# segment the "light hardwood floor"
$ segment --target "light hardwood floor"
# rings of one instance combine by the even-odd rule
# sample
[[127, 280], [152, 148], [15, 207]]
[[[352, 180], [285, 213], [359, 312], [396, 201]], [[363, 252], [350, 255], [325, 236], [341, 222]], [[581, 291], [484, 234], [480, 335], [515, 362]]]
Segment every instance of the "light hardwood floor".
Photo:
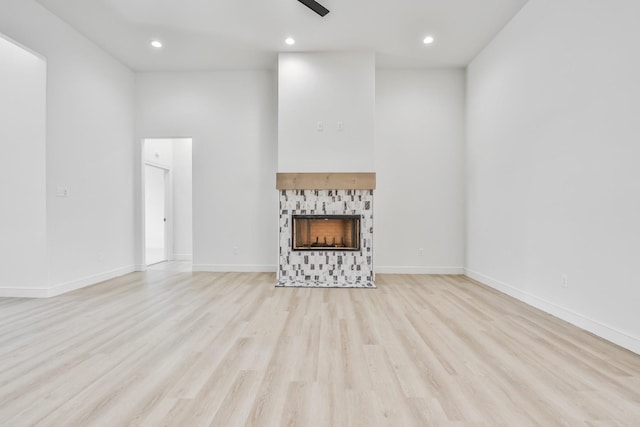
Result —
[[132, 274], [52, 299], [0, 299], [0, 426], [113, 426], [134, 425], [157, 426], [310, 426], [543, 425], [640, 425], [640, 357], [460, 276], [377, 275], [377, 289], [274, 288], [274, 274], [206, 273], [154, 270]]

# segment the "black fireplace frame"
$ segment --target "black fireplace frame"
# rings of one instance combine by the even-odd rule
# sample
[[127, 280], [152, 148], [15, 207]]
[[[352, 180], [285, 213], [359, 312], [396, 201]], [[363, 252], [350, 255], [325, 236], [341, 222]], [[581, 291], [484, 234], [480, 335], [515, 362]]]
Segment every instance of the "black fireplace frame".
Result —
[[[362, 245], [362, 234], [361, 229], [362, 215], [342, 214], [334, 214], [326, 215], [322, 214], [316, 215], [303, 215], [291, 214], [291, 251], [317, 251], [321, 252], [326, 251], [341, 251], [356, 252], [361, 251]], [[357, 247], [324, 246], [319, 246], [303, 247], [297, 248], [295, 244], [296, 234], [296, 219], [312, 219], [316, 220], [331, 219], [344, 219], [357, 220], [356, 224], [357, 228], [356, 232], [354, 233], [357, 243]]]

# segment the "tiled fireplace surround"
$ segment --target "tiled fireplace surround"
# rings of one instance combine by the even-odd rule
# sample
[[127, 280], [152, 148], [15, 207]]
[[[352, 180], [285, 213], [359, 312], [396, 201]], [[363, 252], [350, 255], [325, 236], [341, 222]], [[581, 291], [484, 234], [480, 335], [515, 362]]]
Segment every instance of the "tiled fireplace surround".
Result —
[[[345, 187], [345, 182], [333, 184], [329, 178], [322, 180], [320, 185], [301, 184], [291, 185], [281, 185], [279, 176], [279, 251], [278, 286], [329, 287], [375, 287], [373, 268], [373, 189], [332, 189], [282, 188], [285, 187]], [[361, 246], [359, 251], [324, 250], [296, 251], [292, 250], [292, 215], [360, 215]]]

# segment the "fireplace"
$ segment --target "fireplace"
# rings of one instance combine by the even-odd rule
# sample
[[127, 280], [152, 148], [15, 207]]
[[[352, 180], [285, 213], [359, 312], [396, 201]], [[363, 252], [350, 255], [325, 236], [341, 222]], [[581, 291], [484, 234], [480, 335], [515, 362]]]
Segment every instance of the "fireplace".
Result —
[[317, 251], [321, 250], [360, 251], [360, 215], [292, 215], [292, 251]]
[[330, 287], [354, 287], [375, 288], [373, 266], [373, 191], [375, 187], [375, 173], [277, 173], [277, 188], [279, 192], [279, 237], [277, 286]]

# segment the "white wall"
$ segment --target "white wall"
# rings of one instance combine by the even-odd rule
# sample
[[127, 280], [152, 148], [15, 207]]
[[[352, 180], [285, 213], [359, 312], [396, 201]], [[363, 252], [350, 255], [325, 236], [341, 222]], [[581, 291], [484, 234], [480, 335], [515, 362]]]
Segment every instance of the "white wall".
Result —
[[195, 270], [243, 271], [248, 270], [275, 270], [277, 251], [277, 193], [275, 189], [277, 102], [275, 73], [269, 71], [216, 71], [185, 73], [141, 73], [137, 75], [137, 121], [139, 138], [164, 137], [193, 137], [193, 261]]
[[[471, 276], [630, 349], [640, 353], [640, 280], [636, 270], [640, 254], [640, 144], [638, 138], [640, 134], [640, 57], [638, 53], [640, 3], [634, 0], [616, 0], [605, 2], [530, 0], [527, 5], [468, 68], [468, 224], [467, 265]], [[567, 287], [562, 287], [561, 275], [568, 275]]]
[[176, 260], [192, 260], [193, 234], [192, 186], [192, 141], [189, 139], [172, 139], [173, 157], [173, 173], [172, 177], [173, 193], [173, 222], [174, 226], [173, 245], [173, 255]]
[[380, 70], [376, 71], [375, 169], [377, 177], [374, 206], [374, 259], [376, 272], [399, 273], [462, 273], [464, 264], [464, 181], [463, 176], [464, 144], [465, 72], [460, 69], [426, 70]]
[[162, 139], [148, 139], [144, 140], [144, 156], [145, 162], [163, 166], [169, 169], [173, 168], [173, 139], [167, 138]]
[[0, 212], [0, 251], [0, 296], [39, 294], [47, 288], [46, 277], [46, 113], [46, 62], [40, 57], [5, 39], [0, 36], [0, 137], [0, 148], [3, 160], [0, 165], [0, 193], [3, 197]]
[[[316, 53], [279, 53], [278, 80], [278, 172], [372, 172], [374, 165], [373, 155], [375, 96], [375, 59], [373, 53], [349, 52]], [[322, 131], [318, 131], [318, 121], [325, 125]], [[343, 124], [342, 130], [338, 130], [338, 121]]]
[[[45, 56], [47, 61], [47, 120], [46, 147], [48, 282], [50, 295], [100, 281], [132, 270], [134, 258], [133, 127], [133, 73], [33, 0], [2, 0], [0, 19], [0, 32]], [[58, 186], [69, 188], [68, 198], [55, 197]]]

